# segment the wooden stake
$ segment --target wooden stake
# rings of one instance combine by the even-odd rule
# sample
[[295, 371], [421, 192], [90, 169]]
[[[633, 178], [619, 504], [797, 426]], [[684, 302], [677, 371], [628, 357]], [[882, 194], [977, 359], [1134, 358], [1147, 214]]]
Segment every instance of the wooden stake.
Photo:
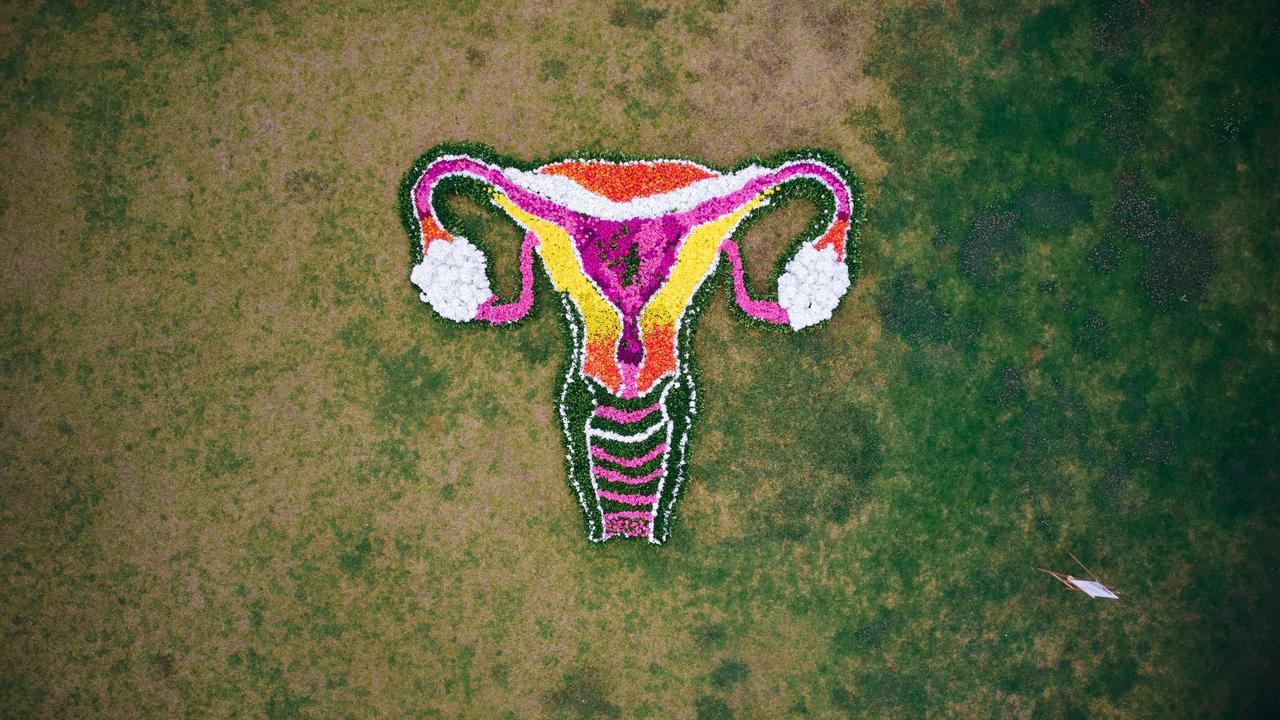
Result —
[[1062, 574], [1045, 568], [1036, 567], [1035, 569], [1045, 573], [1055, 578], [1069, 589], [1073, 591], [1083, 592], [1081, 589], [1072, 584], [1067, 580], [1066, 580]]
[[1090, 579], [1096, 582], [1100, 582], [1092, 572], [1073, 554], [1069, 550], [1068, 553], [1088, 574], [1089, 572]]

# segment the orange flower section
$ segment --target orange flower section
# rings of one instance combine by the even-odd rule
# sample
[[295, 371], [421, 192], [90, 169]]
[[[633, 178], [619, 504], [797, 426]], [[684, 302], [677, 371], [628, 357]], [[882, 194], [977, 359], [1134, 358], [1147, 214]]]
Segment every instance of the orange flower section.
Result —
[[843, 260], [845, 253], [844, 243], [849, 224], [849, 220], [837, 220], [815, 245], [815, 248], [821, 250], [828, 246], [833, 247], [838, 257]]
[[611, 342], [588, 342], [586, 346], [586, 356], [583, 367], [584, 373], [598, 380], [612, 391], [616, 393], [620, 391], [622, 382], [620, 372], [614, 356], [616, 342], [616, 338]]
[[621, 202], [678, 189], [697, 181], [718, 175], [691, 163], [675, 161], [665, 161], [648, 163], [616, 163], [600, 161], [566, 161], [542, 167], [538, 172], [566, 176], [586, 189], [615, 201]]
[[676, 371], [677, 363], [675, 348], [675, 328], [673, 324], [660, 324], [651, 327], [643, 336], [644, 351], [644, 361], [637, 380], [637, 390], [642, 393], [650, 389], [657, 380], [665, 374]]
[[440, 239], [448, 241], [452, 241], [452, 238], [433, 217], [424, 215], [420, 217], [422, 231], [423, 243], [424, 248], [434, 241]]

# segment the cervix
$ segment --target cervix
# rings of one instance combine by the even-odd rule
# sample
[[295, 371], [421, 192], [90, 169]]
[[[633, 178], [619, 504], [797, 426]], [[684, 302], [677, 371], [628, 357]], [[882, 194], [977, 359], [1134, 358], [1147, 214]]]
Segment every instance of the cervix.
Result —
[[[637, 536], [659, 545], [666, 539], [684, 480], [690, 426], [696, 407], [690, 336], [693, 317], [709, 291], [722, 254], [729, 261], [737, 307], [754, 320], [799, 330], [828, 319], [849, 287], [856, 268], [856, 239], [864, 213], [860, 183], [844, 164], [831, 154], [815, 150], [797, 151], [723, 171], [685, 160], [622, 160], [577, 157], [531, 167], [500, 158], [484, 146], [441, 145], [419, 157], [402, 184], [401, 207], [413, 250], [412, 281], [435, 312], [455, 322], [511, 323], [523, 318], [533, 305], [533, 261], [536, 254], [562, 300], [572, 339], [571, 360], [558, 393], [569, 480], [585, 513], [590, 540]], [[452, 188], [482, 192], [526, 232], [520, 255], [522, 290], [518, 300], [503, 305], [491, 291], [482, 250], [442, 225], [436, 202]], [[755, 212], [788, 193], [807, 193], [819, 206], [819, 216], [799, 239], [777, 282], [777, 301], [749, 297], [735, 234]]]

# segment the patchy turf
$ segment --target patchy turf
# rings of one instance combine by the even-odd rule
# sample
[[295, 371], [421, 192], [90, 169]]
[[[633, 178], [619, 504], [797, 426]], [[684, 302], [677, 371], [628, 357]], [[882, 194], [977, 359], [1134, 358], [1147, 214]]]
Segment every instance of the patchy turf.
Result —
[[[0, 715], [20, 717], [927, 717], [1270, 717], [1280, 713], [1276, 584], [1280, 393], [1277, 206], [1280, 15], [1268, 5], [970, 3], [799, 11], [757, 1], [502, 4], [479, 1], [407, 7], [138, 5], [130, 11], [77, 2], [0, 8], [0, 322]], [[717, 297], [698, 321], [703, 413], [693, 439], [690, 483], [668, 545], [588, 544], [565, 478], [552, 394], [566, 341], [545, 281], [531, 320], [510, 332], [448, 327], [417, 300], [395, 205], [396, 183], [421, 150], [445, 140], [479, 140], [520, 158], [591, 148], [698, 157], [718, 166], [796, 146], [822, 146], [842, 155], [866, 182], [870, 207], [860, 279], [826, 329], [794, 336], [743, 326]], [[514, 295], [519, 233], [494, 212], [458, 201], [463, 224], [492, 249], [496, 290]], [[753, 227], [743, 244], [749, 270], [768, 268], [810, 210], [798, 202]], [[1122, 603], [1086, 602], [1030, 569], [1041, 563], [1069, 569], [1070, 550], [1114, 585]]]

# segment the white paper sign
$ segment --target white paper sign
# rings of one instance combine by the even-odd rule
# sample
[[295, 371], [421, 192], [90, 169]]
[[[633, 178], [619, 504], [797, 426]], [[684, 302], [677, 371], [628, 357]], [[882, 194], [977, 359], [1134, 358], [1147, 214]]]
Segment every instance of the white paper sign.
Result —
[[1068, 581], [1077, 587], [1091, 597], [1098, 598], [1119, 599], [1119, 597], [1106, 587], [1100, 583], [1093, 581], [1079, 579], [1069, 576]]

